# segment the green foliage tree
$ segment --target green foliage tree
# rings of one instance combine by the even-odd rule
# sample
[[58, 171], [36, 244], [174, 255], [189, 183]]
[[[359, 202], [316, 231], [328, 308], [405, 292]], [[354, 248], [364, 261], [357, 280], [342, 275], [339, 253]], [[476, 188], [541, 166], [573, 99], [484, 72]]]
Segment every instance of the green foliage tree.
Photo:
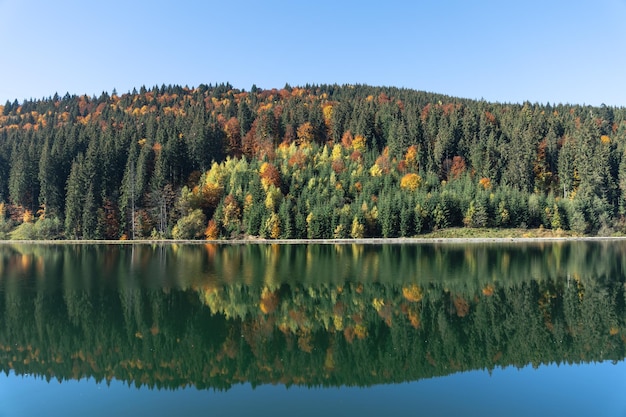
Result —
[[206, 217], [201, 209], [196, 209], [178, 220], [172, 231], [172, 238], [186, 240], [190, 239], [197, 239], [203, 236], [206, 225]]

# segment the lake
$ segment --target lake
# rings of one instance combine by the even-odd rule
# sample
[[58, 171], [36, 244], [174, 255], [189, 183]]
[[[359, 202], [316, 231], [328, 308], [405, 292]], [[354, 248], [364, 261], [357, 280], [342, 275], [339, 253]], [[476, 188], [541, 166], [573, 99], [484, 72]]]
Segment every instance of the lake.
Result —
[[626, 416], [626, 313], [626, 243], [616, 240], [521, 243], [364, 245], [302, 244], [285, 245], [147, 244], [2, 244], [0, 253], [0, 416], [223, 415], [372, 416], [402, 414], [438, 416], [554, 416]]

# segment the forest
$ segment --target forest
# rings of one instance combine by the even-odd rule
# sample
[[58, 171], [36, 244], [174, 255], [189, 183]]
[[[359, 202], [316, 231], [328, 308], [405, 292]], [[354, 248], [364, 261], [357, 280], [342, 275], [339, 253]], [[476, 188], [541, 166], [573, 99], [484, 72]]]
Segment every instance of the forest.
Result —
[[[241, 383], [316, 386], [364, 386], [420, 380], [470, 370], [612, 361], [622, 361], [626, 355], [626, 291], [623, 259], [625, 245], [571, 243], [519, 247], [485, 246], [428, 248], [430, 252], [417, 256], [424, 246], [386, 245], [382, 248], [321, 245], [185, 245], [176, 251], [173, 245], [107, 245], [103, 247], [64, 245], [4, 246], [0, 254], [0, 371], [61, 381], [91, 378], [97, 381], [121, 380], [129, 385], [165, 389], [188, 387], [224, 390]], [[302, 266], [296, 270], [301, 277], [273, 273], [300, 263], [303, 258], [328, 268], [333, 261], [335, 274], [323, 274]], [[378, 264], [378, 274], [361, 275], [362, 270], [337, 270], [336, 250], [355, 258], [354, 265], [370, 271]], [[243, 261], [254, 261], [254, 277], [240, 267]], [[428, 271], [438, 268], [447, 273], [430, 276]]]
[[399, 88], [358, 85], [310, 85], [277, 89], [237, 89], [226, 83], [193, 88], [177, 86], [145, 87], [123, 94], [103, 92], [99, 97], [68, 95], [4, 103], [0, 108], [0, 239], [222, 239], [260, 237], [268, 239], [410, 237], [448, 228], [538, 228], [568, 231], [577, 235], [618, 235], [626, 232], [626, 108], [605, 106], [493, 103]]

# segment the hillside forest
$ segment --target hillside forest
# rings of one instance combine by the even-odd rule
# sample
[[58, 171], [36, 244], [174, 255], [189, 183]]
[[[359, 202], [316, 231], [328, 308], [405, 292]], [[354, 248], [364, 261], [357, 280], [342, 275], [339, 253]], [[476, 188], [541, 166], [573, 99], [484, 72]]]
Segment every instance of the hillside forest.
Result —
[[69, 95], [10, 102], [0, 106], [0, 239], [224, 239], [256, 236], [270, 239], [325, 238], [409, 237], [451, 227], [540, 228], [570, 231], [575, 234], [608, 235], [626, 232], [626, 203], [626, 109], [606, 106], [494, 103], [404, 89], [358, 85], [312, 85], [274, 89], [237, 89], [227, 83], [192, 88], [176, 86], [144, 87], [125, 94], [103, 93], [98, 97]]

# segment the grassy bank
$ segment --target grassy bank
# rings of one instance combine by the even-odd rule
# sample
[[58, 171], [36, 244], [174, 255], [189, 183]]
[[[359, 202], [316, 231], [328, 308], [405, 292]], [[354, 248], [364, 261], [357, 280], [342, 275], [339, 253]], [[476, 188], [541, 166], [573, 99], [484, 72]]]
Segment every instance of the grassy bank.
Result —
[[484, 228], [451, 228], [434, 231], [430, 233], [409, 238], [379, 238], [345, 239], [264, 239], [252, 236], [238, 239], [208, 240], [177, 240], [173, 239], [155, 240], [148, 239], [140, 240], [0, 240], [0, 244], [26, 243], [37, 244], [137, 244], [204, 244], [208, 243], [221, 244], [392, 244], [441, 243], [477, 243], [481, 242], [516, 241], [522, 242], [544, 240], [605, 240], [624, 239], [626, 236], [593, 236], [577, 234], [569, 231], [545, 229], [541, 228], [535, 229], [506, 229]]
[[477, 238], [492, 239], [518, 239], [555, 238], [576, 238], [589, 237], [569, 231], [540, 228], [534, 229], [509, 228], [505, 229], [489, 228], [449, 228], [439, 230], [420, 236], [426, 239], [445, 239], [450, 238], [473, 239]]

